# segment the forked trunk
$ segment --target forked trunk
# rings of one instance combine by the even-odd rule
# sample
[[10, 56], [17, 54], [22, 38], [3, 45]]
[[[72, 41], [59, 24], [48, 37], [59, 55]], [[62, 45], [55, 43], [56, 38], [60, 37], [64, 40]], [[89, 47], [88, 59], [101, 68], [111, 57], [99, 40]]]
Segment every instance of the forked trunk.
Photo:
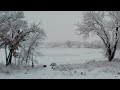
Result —
[[11, 49], [8, 56], [6, 60], [6, 66], [12, 65], [11, 64], [12, 62], [13, 50]]
[[110, 49], [108, 53], [109, 53], [108, 59], [110, 60], [108, 61], [112, 61], [114, 59], [117, 47], [117, 46], [118, 40], [113, 48], [113, 50]]
[[106, 52], [108, 52], [108, 60], [111, 61], [112, 61], [111, 53], [112, 53], [111, 49], [110, 49]]
[[8, 65], [11, 65], [12, 63], [12, 53], [11, 51], [10, 57], [8, 63]]

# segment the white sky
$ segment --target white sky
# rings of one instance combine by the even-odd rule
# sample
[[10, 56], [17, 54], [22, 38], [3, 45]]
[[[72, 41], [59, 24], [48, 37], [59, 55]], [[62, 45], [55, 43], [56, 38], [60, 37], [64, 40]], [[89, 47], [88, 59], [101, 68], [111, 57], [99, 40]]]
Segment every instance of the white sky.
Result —
[[[80, 11], [24, 11], [25, 16], [29, 23], [30, 21], [30, 23], [33, 22], [37, 23], [42, 22], [42, 25], [44, 29], [45, 30], [47, 35], [47, 40], [45, 41], [50, 42], [63, 42], [67, 40], [76, 41], [83, 41], [81, 37], [75, 34], [75, 29], [77, 28], [74, 24], [78, 22], [78, 21], [81, 22], [82, 20], [82, 12]], [[95, 39], [93, 38], [91, 38], [87, 41]]]

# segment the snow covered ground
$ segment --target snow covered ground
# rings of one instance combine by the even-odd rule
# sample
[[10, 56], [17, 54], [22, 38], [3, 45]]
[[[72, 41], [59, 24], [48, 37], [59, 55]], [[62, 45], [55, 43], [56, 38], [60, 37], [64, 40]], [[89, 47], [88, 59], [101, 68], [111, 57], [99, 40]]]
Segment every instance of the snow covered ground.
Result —
[[[102, 50], [100, 49], [96, 49], [76, 48], [70, 48], [72, 49], [66, 48], [41, 48], [40, 51], [43, 55], [44, 56], [36, 57], [36, 58], [39, 62], [39, 64], [44, 64], [48, 66], [44, 68], [43, 67], [35, 69], [33, 68], [34, 69], [29, 68], [31, 69], [17, 70], [15, 71], [17, 72], [11, 73], [0, 73], [0, 78], [3, 79], [120, 79], [120, 64], [119, 60], [117, 60], [111, 63], [107, 61], [107, 60], [102, 54]], [[56, 63], [58, 66], [54, 69], [56, 70], [51, 69], [50, 65], [52, 63]], [[4, 62], [4, 55], [2, 55], [1, 60], [1, 62]], [[120, 56], [119, 55], [118, 51], [116, 57]], [[0, 54], [5, 54], [2, 52], [1, 52]], [[6, 70], [9, 71], [9, 70], [10, 69]]]
[[102, 50], [100, 49], [95, 49], [79, 48], [41, 48], [40, 51], [44, 56], [39, 57], [35, 58], [40, 62], [38, 63], [47, 64], [51, 64], [53, 62], [60, 64], [70, 64], [79, 63], [83, 63], [87, 61], [93, 60], [94, 59], [99, 60], [103, 60], [105, 59], [103, 55], [102, 57]]

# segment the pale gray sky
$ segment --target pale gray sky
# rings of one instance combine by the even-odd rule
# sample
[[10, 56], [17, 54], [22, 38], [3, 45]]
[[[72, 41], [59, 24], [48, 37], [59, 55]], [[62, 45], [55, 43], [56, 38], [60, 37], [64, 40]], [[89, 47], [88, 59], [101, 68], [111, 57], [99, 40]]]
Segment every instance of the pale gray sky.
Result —
[[25, 16], [29, 23], [30, 21], [30, 23], [33, 22], [37, 23], [42, 22], [42, 25], [44, 29], [46, 32], [47, 36], [48, 36], [46, 41], [49, 42], [62, 42], [67, 40], [78, 41], [82, 41], [82, 38], [79, 36], [75, 34], [75, 30], [77, 27], [73, 24], [77, 23], [77, 21], [81, 22], [82, 20], [82, 12], [80, 11], [24, 11]]

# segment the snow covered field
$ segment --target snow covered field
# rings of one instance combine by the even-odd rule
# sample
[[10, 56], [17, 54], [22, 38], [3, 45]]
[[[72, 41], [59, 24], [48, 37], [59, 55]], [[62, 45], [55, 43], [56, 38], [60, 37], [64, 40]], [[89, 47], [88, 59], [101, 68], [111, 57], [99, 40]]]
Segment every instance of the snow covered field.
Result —
[[[20, 73], [6, 74], [0, 73], [0, 78], [3, 79], [39, 79], [101, 79], [115, 79], [119, 78], [120, 80], [120, 66], [120, 62], [115, 62], [111, 63], [107, 61], [107, 60], [102, 54], [102, 50], [100, 49], [95, 49], [77, 48], [44, 48], [40, 48], [40, 51], [43, 55], [39, 57], [35, 57], [37, 58], [35, 59], [39, 61], [39, 64], [44, 64], [48, 66], [46, 67], [41, 69], [33, 70], [35, 69], [24, 70]], [[58, 66], [56, 70], [51, 69], [50, 64], [52, 63], [56, 63]], [[0, 55], [3, 54], [0, 59], [3, 63], [4, 59], [4, 54], [5, 53], [1, 52]], [[120, 56], [119, 55], [118, 51], [116, 57]], [[88, 62], [90, 63], [87, 63]]]
[[102, 50], [100, 49], [95, 49], [79, 48], [41, 48], [40, 51], [43, 55], [43, 56], [35, 58], [40, 62], [38, 63], [47, 64], [51, 64], [53, 62], [60, 64], [70, 64], [79, 63], [83, 63], [87, 61], [94, 60], [92, 59], [99, 60], [103, 60], [105, 59], [103, 55], [102, 54]]

